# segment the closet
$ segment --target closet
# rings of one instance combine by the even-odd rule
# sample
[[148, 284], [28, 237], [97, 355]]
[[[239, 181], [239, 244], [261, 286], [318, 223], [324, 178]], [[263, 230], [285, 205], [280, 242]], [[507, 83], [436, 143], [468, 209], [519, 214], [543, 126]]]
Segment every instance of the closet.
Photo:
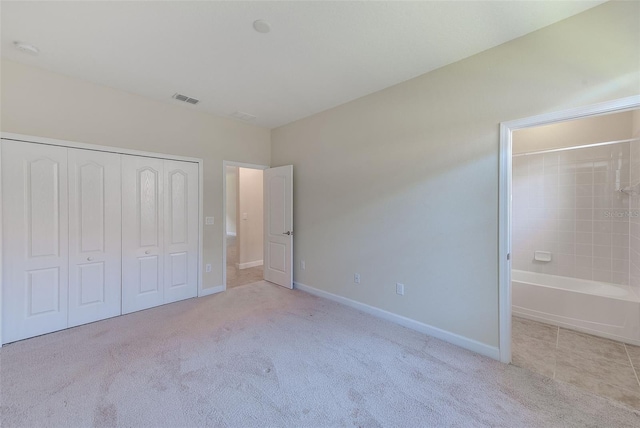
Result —
[[2, 332], [2, 342], [6, 343], [196, 296], [198, 287], [199, 191], [199, 163], [2, 139]]
[[197, 291], [196, 282], [197, 267], [198, 213], [197, 206], [188, 202], [198, 200], [198, 164], [131, 156], [122, 156], [123, 193], [122, 214], [123, 239], [122, 312], [128, 313], [195, 296]]

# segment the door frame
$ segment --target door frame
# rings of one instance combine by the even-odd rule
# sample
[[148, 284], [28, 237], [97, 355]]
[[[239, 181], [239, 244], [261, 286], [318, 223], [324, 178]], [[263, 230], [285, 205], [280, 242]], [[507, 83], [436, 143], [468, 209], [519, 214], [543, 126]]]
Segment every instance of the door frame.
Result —
[[223, 215], [222, 227], [223, 243], [223, 255], [222, 259], [223, 263], [223, 280], [222, 291], [227, 291], [227, 235], [226, 231], [227, 221], [227, 191], [226, 170], [227, 166], [261, 170], [265, 170], [270, 168], [270, 166], [255, 164], [232, 161], [223, 160], [223, 166], [222, 170], [223, 180], [223, 193], [222, 197]]
[[[1, 132], [0, 138], [3, 139], [35, 144], [39, 144], [105, 152], [119, 154], [130, 155], [173, 160], [191, 162], [198, 164], [199, 185], [198, 232], [198, 280], [197, 278], [198, 291], [197, 296], [200, 297], [207, 294], [203, 289], [203, 253], [204, 211], [203, 207], [204, 161], [200, 158], [188, 157], [168, 154], [127, 149], [111, 146], [107, 146], [75, 142], [64, 140], [13, 133]], [[2, 264], [2, 210], [0, 210], [0, 348], [2, 345], [2, 305], [3, 275]], [[0, 198], [2, 186], [1, 153], [0, 149]]]
[[511, 222], [512, 164], [512, 133], [516, 130], [547, 125], [577, 119], [621, 112], [640, 108], [640, 95], [628, 97], [576, 108], [533, 116], [500, 123], [499, 188], [499, 244], [498, 248], [499, 268], [499, 358], [502, 363], [511, 363], [512, 298], [511, 293], [511, 268], [512, 238]]

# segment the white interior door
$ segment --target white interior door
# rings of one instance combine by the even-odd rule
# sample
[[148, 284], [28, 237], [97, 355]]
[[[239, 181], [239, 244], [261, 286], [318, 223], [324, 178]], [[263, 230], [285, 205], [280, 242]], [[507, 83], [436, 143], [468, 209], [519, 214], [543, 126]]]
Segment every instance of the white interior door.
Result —
[[121, 178], [120, 155], [88, 150], [68, 149], [69, 190], [69, 327], [96, 321], [121, 314]]
[[264, 170], [264, 215], [265, 219], [264, 228], [264, 276], [266, 280], [291, 289], [293, 288], [293, 177], [293, 165], [272, 168]]
[[68, 269], [68, 225], [67, 148], [2, 140], [2, 199], [3, 221], [3, 339], [5, 343], [62, 329], [67, 327]]
[[174, 161], [164, 160], [164, 185], [165, 193], [164, 204], [165, 208], [164, 229], [164, 304], [197, 296], [198, 272], [198, 200], [199, 196], [198, 179], [198, 163]]
[[163, 199], [163, 160], [138, 156], [122, 155], [122, 300], [122, 313], [128, 313], [159, 305], [164, 302], [163, 235], [164, 210]]

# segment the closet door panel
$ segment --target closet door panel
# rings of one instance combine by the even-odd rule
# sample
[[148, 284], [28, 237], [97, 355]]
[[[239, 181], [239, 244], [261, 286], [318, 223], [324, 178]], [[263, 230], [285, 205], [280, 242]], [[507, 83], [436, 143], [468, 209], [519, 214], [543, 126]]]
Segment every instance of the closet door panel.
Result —
[[122, 186], [123, 190], [122, 213], [123, 249], [122, 270], [122, 313], [128, 313], [152, 307], [164, 303], [164, 281], [163, 232], [164, 226], [163, 181], [164, 167], [161, 159], [122, 155]]
[[67, 148], [2, 140], [3, 250], [3, 324], [3, 339], [5, 343], [62, 329], [67, 327], [68, 269], [68, 229]]
[[190, 162], [164, 160], [165, 216], [164, 239], [165, 254], [164, 269], [165, 303], [181, 300], [197, 296], [198, 270], [198, 201], [199, 197], [198, 164]]
[[121, 178], [120, 155], [89, 150], [69, 149], [69, 258], [70, 273], [69, 282], [69, 327], [91, 322], [121, 314]]

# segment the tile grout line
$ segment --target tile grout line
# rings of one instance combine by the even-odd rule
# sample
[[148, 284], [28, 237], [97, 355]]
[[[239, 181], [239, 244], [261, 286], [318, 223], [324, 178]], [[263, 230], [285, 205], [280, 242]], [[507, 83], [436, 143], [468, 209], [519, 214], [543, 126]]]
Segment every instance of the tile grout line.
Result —
[[640, 379], [638, 378], [638, 374], [632, 360], [628, 351], [628, 349], [626, 343], [623, 343], [624, 348], [628, 358], [637, 381], [639, 386], [640, 386]]
[[[593, 378], [601, 383], [613, 387], [625, 395], [631, 395], [634, 400], [638, 393], [637, 387], [632, 387], [629, 385], [621, 386], [618, 384], [613, 385], [609, 376], [607, 379], [601, 379], [597, 376]], [[543, 375], [555, 381], [557, 378], [558, 364], [559, 338], [561, 326], [554, 326], [556, 329], [556, 337], [552, 376]], [[620, 402], [625, 402], [625, 400], [620, 398], [613, 398], [614, 396], [607, 394], [602, 394], [592, 389], [573, 382], [569, 379], [558, 382], [563, 382], [574, 386], [578, 388], [592, 393], [598, 396]], [[640, 367], [636, 370], [633, 364], [627, 344], [619, 341], [608, 340], [618, 345], [623, 345], [626, 354], [638, 385], [640, 385]], [[564, 349], [568, 356], [576, 355], [580, 353], [577, 349], [575, 353], [573, 348], [569, 347]], [[531, 367], [519, 366], [536, 373], [541, 374], [541, 372]], [[610, 362], [619, 365], [624, 364], [619, 360]], [[569, 333], [573, 330], [566, 329]], [[579, 334], [585, 334], [580, 332], [575, 332]], [[636, 408], [635, 404], [631, 407]]]

